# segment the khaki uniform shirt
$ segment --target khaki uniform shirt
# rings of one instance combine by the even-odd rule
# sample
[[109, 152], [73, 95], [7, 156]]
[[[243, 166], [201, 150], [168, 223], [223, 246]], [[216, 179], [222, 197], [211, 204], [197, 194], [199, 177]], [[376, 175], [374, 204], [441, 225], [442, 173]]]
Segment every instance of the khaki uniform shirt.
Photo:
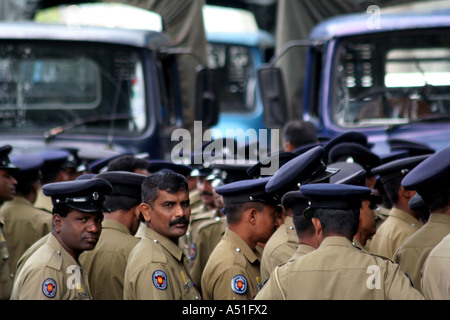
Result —
[[123, 288], [125, 271], [129, 254], [139, 241], [139, 238], [134, 237], [126, 226], [119, 222], [114, 220], [104, 220], [102, 224], [103, 228], [98, 242], [93, 250], [86, 251], [81, 254], [79, 260], [83, 267], [87, 272], [89, 276], [90, 292], [95, 300], [123, 300]]
[[45, 211], [36, 208], [26, 199], [22, 197], [14, 197], [14, 199], [4, 203], [0, 210], [0, 215], [2, 215], [5, 221], [4, 233], [6, 238], [8, 239], [7, 243], [10, 256], [10, 264], [11, 272], [15, 275], [16, 269], [16, 264], [23, 253], [35, 242], [45, 235], [51, 232], [52, 224], [52, 215]]
[[38, 192], [36, 200], [33, 206], [39, 209], [47, 211], [50, 213], [52, 213], [53, 207], [52, 200], [51, 202], [51, 197], [44, 195], [44, 194], [41, 187]]
[[134, 248], [130, 254], [125, 272], [124, 285], [124, 299], [129, 300], [199, 300], [200, 296], [191, 279], [187, 266], [187, 261], [181, 249], [172, 241], [156, 232], [152, 228], [147, 228], [144, 236]]
[[10, 271], [10, 258], [6, 240], [3, 233], [3, 226], [4, 224], [2, 216], [0, 216], [0, 300], [5, 300], [9, 298], [13, 283], [13, 275]]
[[389, 216], [383, 224], [377, 229], [376, 233], [372, 238], [370, 249], [370, 252], [379, 255], [385, 256], [391, 259], [396, 251], [403, 243], [409, 237], [423, 226], [424, 224], [411, 215], [397, 208], [392, 208]]
[[415, 288], [421, 291], [420, 284], [422, 269], [426, 259], [433, 248], [446, 236], [450, 233], [450, 216], [443, 214], [431, 213], [428, 222], [403, 243], [394, 255], [393, 260], [400, 265], [401, 270], [409, 275]]
[[225, 232], [227, 225], [226, 217], [216, 217], [215, 219], [209, 220], [201, 227], [199, 229], [196, 241], [191, 243], [190, 270], [193, 280], [200, 292], [201, 292], [201, 276], [208, 260], [212, 252], [220, 241]]
[[399, 299], [425, 299], [422, 295], [412, 287], [410, 282], [406, 275], [400, 271], [399, 266], [388, 259], [366, 253], [354, 247], [347, 238], [336, 236], [330, 236], [325, 238], [319, 248], [303, 256], [276, 268], [270, 278], [256, 297], [257, 300], [295, 300], [299, 299], [328, 300], [360, 300]]
[[196, 188], [190, 191], [189, 190], [189, 195], [191, 211], [195, 211], [198, 207], [202, 205], [202, 203], [200, 193], [198, 189]]
[[424, 265], [421, 283], [422, 291], [426, 299], [441, 300], [450, 300], [450, 233], [431, 251]]
[[19, 259], [16, 266], [16, 274], [18, 274], [25, 263], [38, 249], [48, 241], [48, 239], [51, 235], [51, 233], [48, 233], [48, 234], [44, 236], [38, 240], [26, 250], [23, 254]]
[[14, 284], [11, 296], [11, 300], [91, 300], [92, 298], [89, 289], [87, 274], [75, 260], [62, 246], [52, 233], [47, 242], [38, 249], [28, 260], [17, 275]]
[[204, 269], [201, 281], [202, 293], [204, 299], [211, 300], [252, 300], [262, 286], [260, 275], [260, 263], [261, 255], [258, 250], [253, 250], [234, 232], [227, 228], [223, 237], [212, 253]]
[[274, 233], [270, 238], [264, 247], [264, 251], [262, 256], [260, 272], [261, 272], [261, 278], [263, 282], [268, 279], [271, 273], [275, 268], [275, 267], [288, 261], [296, 251], [298, 244], [298, 237], [293, 222], [293, 217], [287, 216], [284, 222]]

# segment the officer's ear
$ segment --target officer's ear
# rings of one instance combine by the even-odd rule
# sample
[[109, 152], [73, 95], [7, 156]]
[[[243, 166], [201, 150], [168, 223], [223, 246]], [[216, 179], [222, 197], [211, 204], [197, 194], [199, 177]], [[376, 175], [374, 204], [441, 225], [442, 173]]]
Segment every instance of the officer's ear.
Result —
[[258, 213], [258, 212], [255, 208], [251, 207], [253, 208], [249, 208], [246, 212], [246, 216], [248, 220], [251, 224], [255, 224], [256, 222], [256, 217]]
[[151, 214], [150, 214], [152, 209], [151, 206], [147, 203], [143, 202], [137, 207], [136, 211], [140, 211], [143, 217], [146, 222], [150, 222], [151, 218]]
[[52, 217], [52, 221], [53, 229], [56, 233], [58, 233], [60, 232], [63, 219], [59, 214], [53, 213]]
[[312, 217], [311, 219], [316, 232], [316, 235], [321, 235], [322, 233], [322, 226], [320, 220], [315, 217]]

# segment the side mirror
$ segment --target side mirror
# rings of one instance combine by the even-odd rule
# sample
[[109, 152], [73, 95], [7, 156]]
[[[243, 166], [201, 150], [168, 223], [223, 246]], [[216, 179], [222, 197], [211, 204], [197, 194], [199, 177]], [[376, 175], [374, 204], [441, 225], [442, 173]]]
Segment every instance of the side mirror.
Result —
[[283, 82], [282, 73], [280, 68], [273, 66], [263, 66], [258, 71], [258, 78], [264, 109], [264, 122], [267, 128], [276, 127], [282, 127], [287, 122], [288, 118], [284, 81]]
[[195, 119], [202, 121], [202, 127], [205, 128], [211, 127], [217, 124], [219, 119], [220, 107], [218, 99], [219, 95], [216, 77], [216, 70], [211, 69], [200, 66], [197, 70], [195, 101], [196, 104], [195, 109]]

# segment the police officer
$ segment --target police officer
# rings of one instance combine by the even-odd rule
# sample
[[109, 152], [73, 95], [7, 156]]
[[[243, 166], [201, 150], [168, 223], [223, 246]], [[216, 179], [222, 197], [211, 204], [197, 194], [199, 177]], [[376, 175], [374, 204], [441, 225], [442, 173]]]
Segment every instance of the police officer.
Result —
[[410, 208], [409, 202], [416, 193], [415, 191], [407, 190], [401, 186], [401, 182], [408, 172], [412, 170], [417, 165], [429, 156], [420, 156], [410, 157], [403, 159], [395, 160], [372, 169], [373, 174], [377, 175], [392, 206], [388, 217], [382, 225], [381, 225], [372, 239], [370, 250], [373, 253], [385, 256], [392, 259], [394, 254], [404, 241], [423, 226], [423, 221], [420, 220], [421, 212], [415, 211]]
[[[380, 203], [382, 198], [374, 194], [378, 190], [372, 190], [372, 193], [366, 197], [362, 197], [362, 204], [360, 210], [360, 221], [358, 229], [353, 238], [352, 244], [357, 248], [361, 250], [367, 250], [366, 246], [370, 239], [376, 232], [376, 217], [374, 211], [377, 207], [378, 203]], [[360, 165], [353, 163], [342, 162], [332, 164], [333, 166], [341, 169], [341, 171], [330, 180], [331, 183], [364, 186], [366, 185], [366, 171]], [[339, 175], [337, 180], [332, 179]]]
[[141, 185], [146, 176], [141, 174], [123, 171], [112, 171], [98, 174], [92, 179], [103, 179], [111, 183], [113, 189], [110, 194], [105, 196], [105, 205], [112, 211], [104, 213], [104, 220], [102, 224], [102, 233], [96, 246], [93, 250], [85, 251], [80, 257], [80, 262], [88, 273], [89, 277], [90, 290], [94, 300], [123, 300], [123, 281], [128, 257], [131, 251], [140, 239], [134, 236], [139, 226], [140, 220], [140, 214], [138, 207], [141, 202]]
[[313, 299], [318, 300], [347, 299], [368, 300], [383, 299], [423, 299], [422, 295], [412, 287], [410, 282], [406, 275], [400, 271], [399, 266], [388, 259], [366, 253], [354, 247], [351, 242], [358, 227], [361, 203], [361, 198], [370, 195], [371, 189], [364, 187], [341, 184], [326, 184], [320, 183], [300, 186], [300, 192], [310, 200], [310, 206], [305, 212], [306, 216], [312, 219], [320, 246], [315, 250], [298, 259], [292, 260], [285, 264], [276, 268], [256, 299]]
[[402, 270], [410, 275], [412, 281], [416, 289], [421, 290], [420, 285], [421, 275], [425, 261], [433, 248], [446, 236], [450, 233], [450, 213], [448, 208], [450, 203], [449, 179], [450, 177], [450, 146], [430, 156], [419, 164], [404, 177], [401, 184], [405, 189], [414, 190], [420, 195], [431, 212], [427, 223], [407, 239], [398, 249], [394, 255], [393, 260], [399, 264]]
[[[13, 148], [9, 145], [0, 146], [0, 206], [5, 202], [13, 199], [15, 192], [15, 187], [17, 183], [16, 179], [12, 176], [12, 172], [16, 171], [18, 168], [10, 162], [9, 154]], [[0, 214], [0, 300], [8, 299], [10, 294], [13, 282], [13, 274], [11, 273], [10, 258], [6, 239], [3, 232], [4, 224], [3, 216]]]
[[225, 207], [225, 214], [227, 221], [227, 228], [223, 237], [211, 254], [205, 267], [201, 280], [202, 294], [205, 299], [212, 300], [227, 300], [231, 299], [242, 300], [252, 300], [262, 285], [260, 274], [260, 267], [261, 253], [256, 249], [259, 242], [266, 243], [277, 227], [276, 216], [280, 201], [276, 196], [266, 193], [265, 188], [269, 178], [254, 179], [238, 181], [221, 186], [216, 189], [217, 193], [223, 196]]
[[179, 245], [183, 250], [188, 258], [190, 259], [192, 243], [198, 232], [198, 227], [202, 222], [211, 220], [220, 215], [220, 213], [214, 201], [214, 189], [211, 182], [216, 178], [212, 175], [213, 171], [209, 164], [205, 166], [201, 166], [196, 168], [191, 171], [190, 176], [197, 178], [196, 188], [200, 197], [200, 203], [196, 206], [191, 206], [191, 212], [190, 221], [187, 232], [180, 238]]
[[293, 120], [288, 122], [283, 126], [282, 139], [283, 146], [283, 150], [287, 152], [292, 152], [297, 149], [303, 146], [313, 144], [317, 144], [319, 141], [317, 135], [317, 129], [313, 123], [309, 121], [297, 120]]
[[255, 165], [246, 161], [238, 161], [231, 163], [212, 163], [213, 172], [209, 177], [213, 179], [211, 183], [213, 190], [213, 195], [215, 203], [217, 209], [215, 217], [207, 219], [199, 219], [192, 229], [191, 237], [190, 258], [190, 270], [193, 280], [201, 293], [201, 277], [205, 266], [208, 260], [210, 255], [223, 236], [227, 227], [226, 218], [223, 214], [223, 209], [224, 205], [222, 195], [218, 194], [215, 189], [222, 185], [241, 180], [249, 179], [247, 172], [248, 168]]
[[79, 300], [92, 299], [89, 289], [87, 274], [78, 261], [79, 255], [86, 250], [93, 250], [100, 236], [103, 212], [109, 211], [104, 205], [104, 196], [110, 192], [112, 188], [108, 181], [101, 179], [82, 180], [70, 181], [46, 184], [43, 188], [44, 195], [51, 197], [53, 205], [53, 218], [52, 231], [47, 242], [38, 249], [25, 263], [15, 278], [11, 299], [16, 300], [38, 300], [42, 299], [49, 300]]
[[[298, 186], [307, 183], [314, 183], [327, 180], [339, 172], [333, 168], [329, 168], [323, 163], [324, 149], [322, 146], [317, 146], [292, 159], [282, 166], [269, 180], [266, 186], [266, 191], [270, 193], [276, 193], [281, 199], [285, 193], [294, 190], [298, 190]], [[284, 221], [265, 245], [262, 257], [261, 266], [261, 276], [264, 282], [276, 266], [286, 262], [295, 252], [298, 246], [298, 239], [293, 222], [293, 217], [291, 211], [286, 211], [287, 216]]]
[[171, 171], [161, 171], [147, 176], [142, 185], [142, 202], [139, 207], [147, 225], [145, 235], [130, 253], [125, 273], [124, 284], [124, 299], [133, 300], [151, 299], [156, 300], [186, 300], [201, 299], [191, 279], [187, 266], [187, 259], [178, 244], [178, 239], [185, 234], [189, 223], [190, 211], [188, 184], [184, 176]]
[[8, 246], [10, 254], [11, 273], [16, 274], [16, 264], [20, 257], [32, 244], [51, 231], [52, 217], [49, 213], [43, 210], [35, 208], [33, 205], [40, 187], [40, 169], [45, 161], [38, 155], [24, 154], [11, 157], [11, 161], [20, 169], [12, 173], [17, 180], [16, 193], [13, 200], [5, 202], [0, 211], [5, 221], [5, 226], [4, 230], [5, 236], [8, 240]]

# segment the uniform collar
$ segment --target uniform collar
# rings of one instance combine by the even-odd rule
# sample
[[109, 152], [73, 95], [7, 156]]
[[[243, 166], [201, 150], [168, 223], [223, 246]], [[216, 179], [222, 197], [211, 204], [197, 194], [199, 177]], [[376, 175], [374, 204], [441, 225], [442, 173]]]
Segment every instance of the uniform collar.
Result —
[[354, 249], [356, 249], [350, 241], [346, 238], [342, 236], [327, 236], [322, 242], [320, 246], [320, 247], [325, 246], [343, 246], [350, 247]]
[[398, 208], [392, 208], [390, 211], [389, 216], [395, 217], [399, 219], [404, 221], [413, 226], [422, 226], [423, 224], [417, 219], [411, 215], [404, 211]]
[[450, 216], [446, 214], [438, 213], [431, 213], [429, 217], [428, 222], [439, 223], [450, 224]]
[[236, 246], [236, 251], [241, 252], [246, 258], [249, 262], [253, 263], [256, 261], [260, 261], [261, 257], [258, 251], [254, 250], [252, 250], [238, 234], [232, 231], [228, 228], [226, 228], [224, 236], [225, 237], [229, 238]]
[[63, 258], [63, 260], [68, 261], [69, 266], [70, 265], [78, 265], [79, 267], [79, 264], [66, 250], [61, 244], [55, 236], [51, 233], [49, 239], [48, 237], [47, 243], [57, 254]]
[[147, 227], [145, 231], [145, 237], [152, 240], [153, 241], [160, 244], [175, 258], [179, 261], [181, 262], [184, 256], [183, 252], [179, 246], [172, 241], [166, 237], [158, 233], [154, 230], [148, 227]]
[[293, 217], [289, 216], [286, 216], [285, 221], [284, 219], [284, 224], [285, 224], [289, 227], [294, 227]]
[[115, 220], [111, 219], [107, 219], [102, 222], [102, 228], [107, 229], [114, 229], [119, 231], [123, 233], [131, 235], [131, 233], [129, 229], [126, 226], [119, 222]]

